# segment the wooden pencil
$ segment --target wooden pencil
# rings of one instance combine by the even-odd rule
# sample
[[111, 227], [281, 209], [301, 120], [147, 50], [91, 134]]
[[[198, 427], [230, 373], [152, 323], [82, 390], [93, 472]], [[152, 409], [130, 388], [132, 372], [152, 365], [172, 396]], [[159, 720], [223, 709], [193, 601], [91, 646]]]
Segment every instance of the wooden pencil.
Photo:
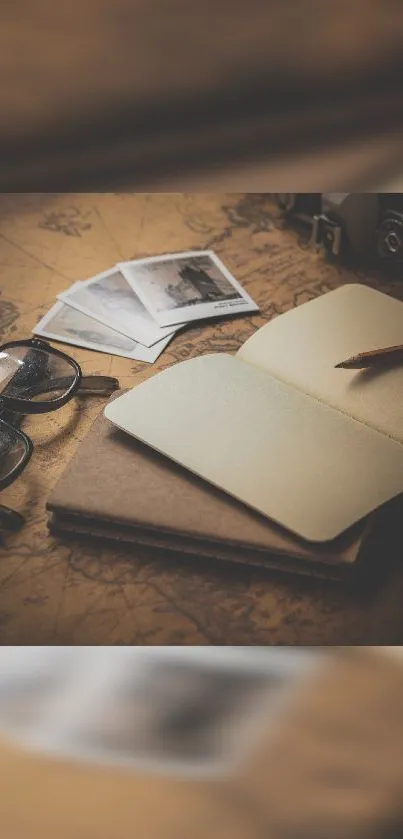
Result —
[[364, 352], [349, 358], [335, 365], [336, 368], [351, 369], [362, 369], [382, 364], [391, 364], [403, 362], [403, 345], [398, 345], [390, 347]]

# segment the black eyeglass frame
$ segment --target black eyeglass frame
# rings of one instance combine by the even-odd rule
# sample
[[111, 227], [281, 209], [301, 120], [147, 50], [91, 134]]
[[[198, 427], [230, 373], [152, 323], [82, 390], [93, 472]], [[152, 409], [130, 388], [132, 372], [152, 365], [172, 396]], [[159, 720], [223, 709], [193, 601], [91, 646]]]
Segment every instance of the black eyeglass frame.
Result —
[[[83, 376], [80, 365], [70, 356], [56, 349], [47, 342], [35, 337], [30, 339], [8, 342], [0, 346], [0, 352], [17, 347], [36, 348], [64, 360], [73, 368], [74, 378], [67, 390], [62, 396], [52, 400], [37, 402], [0, 393], [0, 427], [5, 426], [8, 432], [12, 431], [25, 447], [25, 454], [20, 461], [6, 477], [0, 480], [0, 490], [4, 489], [14, 482], [24, 470], [32, 455], [34, 447], [33, 442], [19, 427], [19, 415], [49, 413], [62, 407], [70, 401], [75, 394], [110, 395], [119, 388], [119, 380], [113, 377], [100, 375]], [[19, 530], [25, 521], [22, 515], [0, 504], [0, 525], [3, 524], [7, 530]], [[60, 388], [69, 377], [63, 377], [53, 382], [56, 389]]]
[[0, 491], [6, 488], [16, 480], [26, 467], [32, 455], [34, 446], [32, 441], [24, 432], [19, 429], [16, 429], [0, 417], [0, 433], [1, 435], [2, 426], [6, 426], [7, 429], [13, 428], [12, 429], [16, 437], [17, 438], [22, 441], [25, 447], [25, 454], [11, 472], [3, 479], [0, 478]]
[[[62, 359], [72, 367], [74, 372], [74, 379], [67, 391], [61, 396], [53, 400], [38, 402], [17, 397], [0, 394], [0, 412], [3, 407], [8, 411], [24, 414], [36, 414], [47, 413], [62, 407], [73, 397], [79, 388], [82, 377], [82, 372], [79, 364], [68, 355], [54, 348], [46, 342], [36, 338], [17, 341], [8, 342], [0, 346], [0, 353], [16, 347], [24, 347], [42, 350], [48, 354]], [[23, 445], [25, 449], [25, 454], [11, 472], [5, 477], [0, 479], [0, 490], [5, 489], [15, 481], [25, 469], [32, 455], [34, 446], [30, 438], [20, 429], [3, 419], [0, 413], [0, 433], [3, 426], [9, 431], [11, 430], [15, 436]]]
[[0, 409], [4, 404], [4, 407], [22, 414], [36, 414], [47, 413], [60, 408], [67, 404], [79, 389], [82, 376], [81, 366], [70, 356], [56, 349], [46, 342], [36, 338], [31, 339], [9, 342], [0, 346], [0, 353], [6, 350], [16, 347], [26, 347], [45, 351], [47, 354], [55, 356], [63, 360], [73, 368], [75, 376], [72, 383], [66, 392], [61, 396], [53, 400], [36, 402], [18, 397], [14, 397], [0, 394]]

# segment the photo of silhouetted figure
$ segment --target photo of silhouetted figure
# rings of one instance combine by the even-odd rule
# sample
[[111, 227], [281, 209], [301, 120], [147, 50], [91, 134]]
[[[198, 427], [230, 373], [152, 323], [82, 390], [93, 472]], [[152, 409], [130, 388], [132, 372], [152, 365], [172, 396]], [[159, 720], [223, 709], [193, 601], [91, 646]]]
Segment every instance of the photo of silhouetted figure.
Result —
[[171, 283], [166, 288], [166, 292], [175, 302], [178, 307], [238, 298], [241, 296], [226, 279], [225, 277], [215, 277], [210, 275], [214, 273], [214, 266], [211, 264], [211, 271], [200, 264], [201, 260], [195, 259], [189, 261], [178, 270], [178, 282], [175, 284]]

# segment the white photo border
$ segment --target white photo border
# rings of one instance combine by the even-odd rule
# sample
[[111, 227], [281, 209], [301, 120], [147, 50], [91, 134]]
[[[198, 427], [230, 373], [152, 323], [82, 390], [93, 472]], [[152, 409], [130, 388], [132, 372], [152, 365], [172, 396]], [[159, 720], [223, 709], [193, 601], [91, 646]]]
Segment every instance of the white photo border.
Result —
[[[43, 337], [56, 342], [87, 350], [125, 358], [146, 363], [153, 363], [155, 362], [174, 336], [174, 332], [151, 347], [146, 347], [140, 343], [129, 338], [136, 346], [132, 353], [126, 352], [120, 349], [111, 347], [106, 344], [96, 344], [90, 341], [76, 340], [63, 336], [53, 332], [47, 328], [47, 324], [61, 311], [61, 307], [69, 305], [63, 301], [58, 301], [38, 323], [32, 330], [33, 334]], [[111, 327], [107, 327], [113, 331]]]
[[[144, 331], [144, 327], [141, 325], [138, 332], [138, 337], [135, 336], [134, 331], [129, 334], [129, 331], [110, 323], [107, 319], [103, 317], [96, 312], [94, 313], [87, 307], [75, 301], [70, 295], [79, 287], [86, 288], [111, 276], [116, 273], [122, 273], [118, 265], [106, 271], [101, 272], [85, 280], [76, 282], [67, 290], [58, 294], [57, 299], [61, 301], [80, 312], [88, 316], [118, 333], [121, 334], [135, 342], [150, 348], [165, 338], [174, 334], [179, 327], [174, 327], [164, 330], [158, 338], [157, 332], [162, 329], [156, 321], [155, 325], [156, 329], [154, 335], [150, 338], [150, 331]], [[133, 292], [134, 290], [130, 283], [129, 285]], [[124, 278], [127, 283], [127, 277]]]
[[[219, 257], [211, 250], [203, 250], [199, 251], [189, 251], [167, 254], [136, 260], [118, 263], [117, 266], [149, 312], [160, 326], [178, 326], [186, 323], [214, 317], [220, 317], [242, 313], [259, 311], [259, 307], [226, 267]], [[145, 265], [203, 257], [208, 257], [239, 294], [241, 298], [233, 300], [201, 303], [196, 306], [185, 306], [171, 310], [159, 311], [151, 304], [140, 283], [136, 283], [131, 274], [130, 269]]]

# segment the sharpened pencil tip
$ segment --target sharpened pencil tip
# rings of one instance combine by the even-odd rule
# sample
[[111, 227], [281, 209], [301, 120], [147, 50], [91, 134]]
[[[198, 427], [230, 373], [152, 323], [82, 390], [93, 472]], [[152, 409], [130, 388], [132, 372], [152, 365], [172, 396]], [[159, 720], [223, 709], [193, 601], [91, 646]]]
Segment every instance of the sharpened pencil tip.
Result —
[[335, 368], [350, 370], [362, 369], [367, 366], [361, 359], [357, 358], [351, 358], [337, 364]]

